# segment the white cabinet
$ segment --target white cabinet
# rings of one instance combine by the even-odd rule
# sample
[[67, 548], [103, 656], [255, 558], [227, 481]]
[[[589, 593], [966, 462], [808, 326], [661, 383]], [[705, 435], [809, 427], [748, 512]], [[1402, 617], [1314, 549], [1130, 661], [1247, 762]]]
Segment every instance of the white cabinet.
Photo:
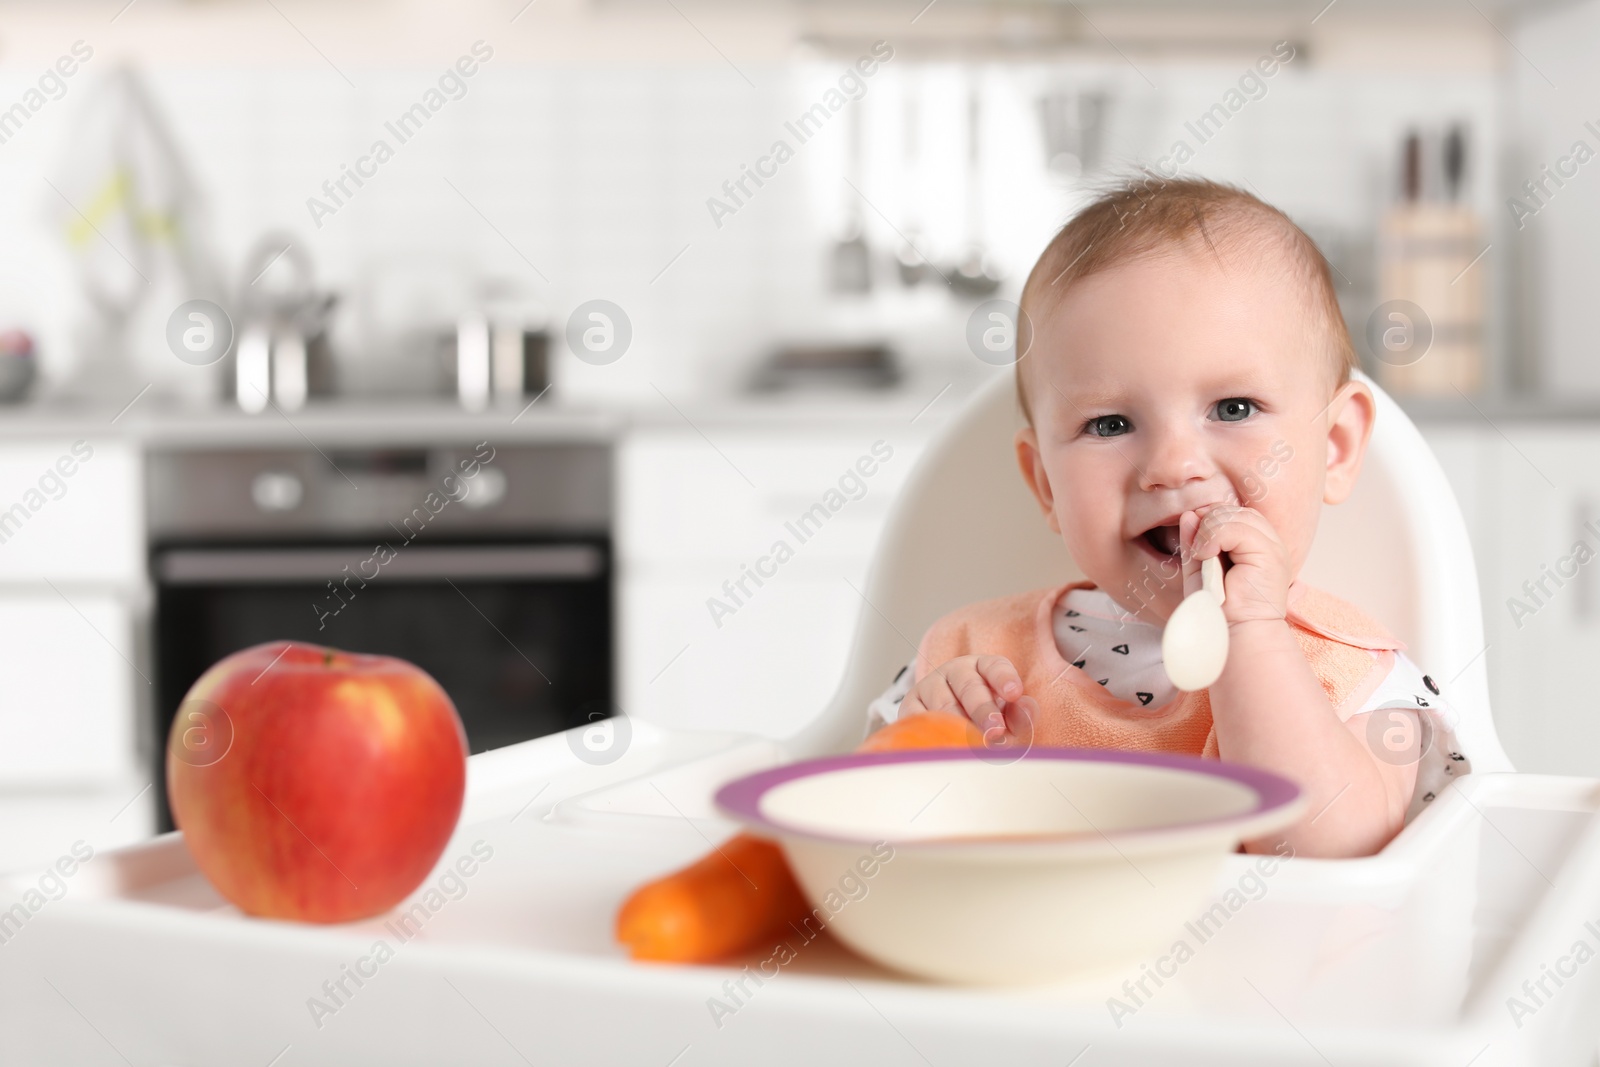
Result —
[[0, 810], [0, 870], [51, 860], [80, 838], [99, 848], [140, 839], [154, 830], [154, 809], [149, 780], [138, 765], [136, 731], [141, 693], [149, 687], [139, 668], [134, 608], [143, 594], [142, 465], [138, 446], [125, 441], [82, 437], [0, 441]]
[[1423, 429], [1450, 478], [1472, 534], [1483, 607], [1491, 704], [1500, 738], [1515, 766], [1522, 771], [1600, 776], [1600, 713], [1594, 697], [1600, 672], [1600, 427], [1580, 422], [1542, 424], [1498, 419], [1495, 425], [1463, 423]]
[[640, 431], [627, 437], [619, 449], [619, 509], [617, 537], [622, 558], [629, 563], [730, 562], [753, 565], [779, 541], [788, 540], [797, 556], [860, 559], [869, 554], [892, 497], [915, 461], [926, 438], [920, 433], [865, 430], [713, 430], [709, 437], [689, 429]]
[[135, 688], [147, 684], [127, 659], [134, 647], [131, 618], [123, 601], [105, 593], [73, 590], [70, 604], [47, 589], [41, 592], [11, 593], [0, 599], [0, 780], [7, 788], [92, 785], [129, 774], [134, 759]]
[[620, 577], [621, 707], [629, 714], [672, 726], [737, 730], [782, 737], [800, 728], [824, 707], [843, 671], [869, 560], [892, 500], [926, 444], [927, 432], [902, 422], [897, 425], [806, 428], [641, 429], [624, 440], [619, 449], [617, 541]]
[[860, 601], [850, 583], [861, 589], [865, 562], [827, 574], [782, 574], [719, 626], [712, 622], [705, 601], [724, 575], [708, 568], [685, 568], [679, 578], [649, 577], [624, 581], [621, 641], [628, 666], [623, 673], [624, 710], [668, 726], [726, 730], [784, 736], [800, 729], [827, 704], [842, 673]]
[[143, 541], [141, 460], [139, 447], [120, 440], [60, 439], [0, 442], [0, 583], [49, 581], [128, 586], [140, 581]]
[[1500, 716], [1505, 747], [1520, 769], [1600, 776], [1600, 712], [1594, 704], [1600, 678], [1600, 465], [1600, 429], [1570, 425], [1549, 427], [1507, 427], [1510, 441], [1486, 442], [1495, 491], [1492, 553], [1496, 572], [1484, 595], [1497, 700], [1510, 713]]

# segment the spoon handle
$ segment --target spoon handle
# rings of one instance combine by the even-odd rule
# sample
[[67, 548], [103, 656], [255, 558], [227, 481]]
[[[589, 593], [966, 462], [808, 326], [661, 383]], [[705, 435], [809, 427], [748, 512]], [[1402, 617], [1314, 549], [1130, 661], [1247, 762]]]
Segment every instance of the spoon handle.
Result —
[[1220, 555], [1203, 560], [1201, 567], [1201, 574], [1203, 587], [1207, 592], [1211, 593], [1219, 605], [1224, 604], [1225, 592]]

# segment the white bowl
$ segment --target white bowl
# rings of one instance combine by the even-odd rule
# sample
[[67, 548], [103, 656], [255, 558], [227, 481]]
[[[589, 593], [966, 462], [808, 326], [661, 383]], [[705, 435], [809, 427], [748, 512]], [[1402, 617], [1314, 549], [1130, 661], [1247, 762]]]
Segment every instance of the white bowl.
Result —
[[1067, 980], [1135, 962], [1178, 935], [1209, 895], [1224, 859], [1242, 841], [1286, 827], [1301, 817], [1306, 801], [1294, 782], [1252, 767], [1182, 756], [1065, 748], [1035, 750], [1006, 762], [968, 748], [863, 754], [813, 760], [763, 771], [728, 784], [715, 796], [718, 807], [754, 832], [778, 840], [814, 909], [801, 937], [825, 927], [862, 955], [911, 974], [954, 982], [1004, 984]]

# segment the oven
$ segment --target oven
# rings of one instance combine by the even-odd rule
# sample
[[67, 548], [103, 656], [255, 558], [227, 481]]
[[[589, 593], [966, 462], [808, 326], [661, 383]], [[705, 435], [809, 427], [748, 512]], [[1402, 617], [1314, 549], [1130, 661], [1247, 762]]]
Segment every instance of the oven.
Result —
[[612, 715], [614, 664], [611, 449], [603, 443], [513, 445], [465, 442], [443, 446], [224, 450], [169, 448], [153, 450], [147, 460], [153, 613], [154, 714], [148, 719], [161, 830], [172, 829], [163, 783], [166, 736], [182, 696], [208, 666], [234, 651], [269, 640], [288, 639], [405, 658], [429, 672], [454, 700], [474, 754]]

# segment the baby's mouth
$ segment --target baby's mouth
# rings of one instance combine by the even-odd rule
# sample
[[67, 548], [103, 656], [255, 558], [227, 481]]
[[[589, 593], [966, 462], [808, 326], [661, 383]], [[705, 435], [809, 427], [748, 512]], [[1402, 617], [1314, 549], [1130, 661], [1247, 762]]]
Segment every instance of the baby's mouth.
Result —
[[1157, 555], [1168, 558], [1175, 556], [1179, 550], [1179, 527], [1175, 525], [1164, 525], [1151, 528], [1141, 535], [1141, 540]]

